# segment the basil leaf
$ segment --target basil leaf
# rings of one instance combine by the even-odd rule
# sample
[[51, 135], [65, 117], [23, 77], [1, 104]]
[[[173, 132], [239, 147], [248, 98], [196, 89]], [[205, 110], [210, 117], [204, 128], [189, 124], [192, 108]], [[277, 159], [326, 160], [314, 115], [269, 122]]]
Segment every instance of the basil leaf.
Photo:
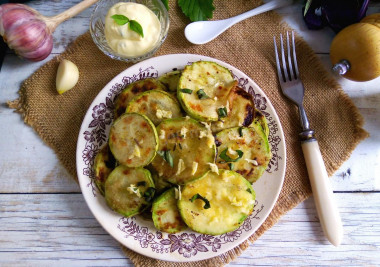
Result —
[[251, 195], [252, 193], [250, 189], [249, 187], [246, 191], [250, 193]]
[[213, 17], [213, 12], [215, 8], [213, 5], [213, 0], [178, 0], [178, 4], [185, 15], [190, 18], [191, 21], [199, 21], [206, 20]]
[[172, 168], [174, 164], [173, 163], [173, 158], [171, 154], [170, 155], [170, 151], [166, 150], [162, 151], [157, 151], [157, 154], [161, 156]]
[[209, 99], [210, 97], [205, 93], [203, 89], [199, 89], [197, 92], [197, 95], [199, 99]]
[[137, 33], [141, 36], [144, 37], [142, 26], [136, 21], [134, 20], [129, 20], [129, 18], [123, 15], [117, 14], [114, 15], [110, 17], [113, 19], [114, 19], [115, 23], [116, 23], [119, 25], [124, 25], [128, 23], [129, 23], [129, 29]]
[[143, 29], [141, 25], [136, 21], [134, 20], [130, 20], [129, 23], [129, 28], [133, 31], [137, 33], [142, 37], [144, 37]]
[[161, 1], [164, 5], [167, 10], [169, 10], [168, 1], [169, 0], [161, 0]]
[[166, 151], [165, 152], [165, 159], [168, 163], [170, 166], [171, 167], [173, 167], [174, 163], [173, 165], [173, 159], [172, 155], [171, 155], [169, 150], [168, 150]]
[[219, 108], [217, 111], [219, 118], [227, 117], [227, 111], [226, 107], [222, 107], [224, 108]]
[[211, 206], [210, 207], [210, 202], [204, 197], [197, 193], [198, 194], [193, 195], [191, 199], [188, 199], [192, 202], [193, 202], [197, 199], [200, 199], [204, 201], [205, 203], [206, 204], [202, 207], [205, 209], [209, 209]]
[[188, 94], [192, 94], [193, 90], [189, 89], [180, 89], [181, 92]]
[[241, 159], [244, 153], [240, 150], [235, 150], [239, 156], [235, 159], [230, 158], [227, 154], [228, 148], [227, 148], [221, 152], [219, 156], [222, 159], [226, 162], [236, 162]]
[[126, 16], [122, 15], [116, 14], [110, 17], [113, 19], [114, 19], [115, 22], [119, 25], [123, 25], [127, 24], [130, 21]]

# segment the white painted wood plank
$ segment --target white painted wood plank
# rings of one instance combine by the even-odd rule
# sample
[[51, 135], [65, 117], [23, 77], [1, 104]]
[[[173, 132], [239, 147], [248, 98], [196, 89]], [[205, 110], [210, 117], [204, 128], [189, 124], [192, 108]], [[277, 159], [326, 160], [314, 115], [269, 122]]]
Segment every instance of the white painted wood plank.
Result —
[[[80, 194], [33, 194], [25, 195], [4, 194], [0, 196], [1, 217], [0, 240], [0, 265], [5, 266], [13, 265], [44, 266], [50, 265], [89, 266], [111, 266], [122, 265], [131, 266], [130, 261], [125, 259], [116, 241], [104, 231], [93, 217]], [[234, 262], [228, 266], [266, 265], [270, 266], [287, 265], [298, 266], [302, 265], [337, 266], [345, 264], [375, 266], [380, 264], [380, 222], [377, 217], [380, 210], [380, 201], [379, 194], [358, 193], [354, 194], [341, 193], [334, 195], [340, 208], [345, 234], [342, 244], [338, 249], [329, 244], [324, 237], [317, 217], [313, 200], [309, 199], [285, 215], [279, 222], [252, 245]]]

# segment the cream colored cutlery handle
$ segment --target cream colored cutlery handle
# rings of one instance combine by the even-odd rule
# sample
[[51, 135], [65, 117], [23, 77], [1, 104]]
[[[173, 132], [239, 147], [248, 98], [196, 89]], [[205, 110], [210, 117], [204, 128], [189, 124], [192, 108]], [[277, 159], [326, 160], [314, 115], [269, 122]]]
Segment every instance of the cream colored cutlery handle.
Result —
[[331, 186], [317, 140], [314, 139], [302, 142], [302, 148], [307, 167], [317, 211], [324, 232], [329, 241], [335, 246], [340, 245], [343, 235], [343, 231], [342, 224], [338, 209], [334, 200]]

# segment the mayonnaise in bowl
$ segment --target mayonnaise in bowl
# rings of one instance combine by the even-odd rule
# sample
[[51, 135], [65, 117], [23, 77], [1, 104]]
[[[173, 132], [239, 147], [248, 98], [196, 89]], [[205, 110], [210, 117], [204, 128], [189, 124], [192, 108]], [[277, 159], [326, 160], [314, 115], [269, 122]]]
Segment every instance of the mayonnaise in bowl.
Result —
[[[150, 51], [156, 44], [159, 41], [161, 29], [161, 24], [157, 16], [148, 8], [144, 5], [131, 2], [119, 2], [111, 7], [108, 12], [105, 19], [105, 37], [110, 48], [119, 54], [128, 57], [133, 57], [142, 55]], [[130, 29], [129, 24], [119, 25], [112, 16], [114, 15], [122, 15], [131, 20], [137, 21], [141, 25], [143, 32], [143, 37], [136, 32]]]

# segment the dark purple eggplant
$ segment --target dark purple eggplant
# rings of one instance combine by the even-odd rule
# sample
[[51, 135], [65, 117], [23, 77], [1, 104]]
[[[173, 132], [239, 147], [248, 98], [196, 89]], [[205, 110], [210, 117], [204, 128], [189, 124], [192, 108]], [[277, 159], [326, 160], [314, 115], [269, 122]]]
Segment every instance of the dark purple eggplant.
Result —
[[[326, 25], [333, 29], [336, 33], [349, 25], [359, 22], [366, 14], [368, 8], [369, 0], [312, 0], [312, 1], [304, 17], [304, 20], [308, 28], [314, 30], [324, 28]], [[305, 8], [304, 6], [303, 13], [304, 13]]]

